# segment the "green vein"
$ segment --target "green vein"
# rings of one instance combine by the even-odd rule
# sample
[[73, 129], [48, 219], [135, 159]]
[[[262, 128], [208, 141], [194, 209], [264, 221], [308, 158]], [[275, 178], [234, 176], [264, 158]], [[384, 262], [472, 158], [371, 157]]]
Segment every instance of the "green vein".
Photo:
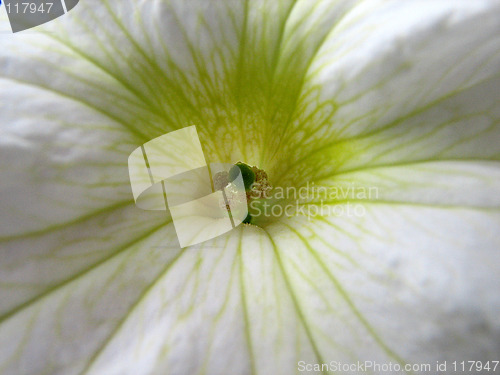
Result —
[[153, 281], [149, 284], [139, 296], [133, 305], [129, 309], [125, 315], [120, 319], [117, 325], [111, 332], [103, 343], [94, 353], [90, 358], [84, 369], [82, 370], [81, 374], [88, 373], [96, 362], [99, 357], [109, 345], [114, 337], [118, 334], [128, 320], [132, 315], [135, 310], [139, 307], [141, 303], [150, 293], [161, 279], [166, 276], [166, 275], [171, 268], [182, 256], [186, 252], [179, 250], [178, 254], [174, 257]]
[[92, 212], [81, 216], [75, 219], [64, 222], [64, 223], [52, 225], [42, 229], [4, 237], [0, 237], [0, 243], [7, 242], [15, 240], [20, 240], [40, 236], [45, 234], [72, 226], [89, 220], [106, 213], [110, 213], [116, 210], [133, 204], [133, 201], [126, 200], [115, 204]]
[[253, 350], [251, 337], [250, 320], [248, 314], [248, 308], [245, 289], [246, 290], [243, 273], [244, 267], [243, 261], [242, 246], [242, 242], [244, 231], [244, 227], [240, 229], [240, 233], [237, 252], [239, 259], [239, 279], [241, 294], [241, 299], [243, 315], [245, 326], [245, 336], [249, 354], [251, 374], [254, 375], [256, 374], [255, 361], [255, 356]]
[[120, 254], [130, 249], [134, 245], [156, 232], [165, 226], [169, 222], [165, 222], [149, 231], [123, 246], [114, 252], [97, 262], [58, 284], [51, 287], [35, 297], [30, 299], [13, 309], [5, 313], [0, 316], [0, 325], [21, 311], [33, 305], [47, 297], [61, 288], [79, 279], [98, 267], [113, 259]]
[[[314, 353], [317, 359], [317, 363], [325, 363], [320, 353], [313, 337], [309, 326], [306, 320], [302, 310], [296, 296], [284, 267], [279, 250], [274, 241], [272, 237], [268, 231], [264, 229], [263, 231], [268, 237], [273, 248], [273, 252], [276, 258], [279, 267], [283, 276], [284, 281], [294, 306], [298, 317], [305, 331]], [[322, 371], [323, 375], [327, 372]]]
[[393, 350], [388, 347], [375, 330], [357, 308], [352, 300], [344, 289], [341, 284], [326, 266], [317, 253], [309, 244], [307, 240], [297, 231], [289, 225], [284, 223], [283, 225], [296, 235], [306, 247], [328, 277], [335, 287], [339, 294], [362, 325], [377, 343], [384, 351], [388, 355], [397, 361], [403, 368], [406, 363], [403, 359], [396, 354]]

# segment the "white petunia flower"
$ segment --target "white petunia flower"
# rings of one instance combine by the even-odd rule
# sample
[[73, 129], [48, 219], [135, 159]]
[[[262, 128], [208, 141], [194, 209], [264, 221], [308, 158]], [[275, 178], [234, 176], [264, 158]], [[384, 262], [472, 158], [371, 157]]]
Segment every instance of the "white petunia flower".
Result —
[[[38, 28], [15, 34], [0, 32], [0, 375], [82, 374], [269, 375], [305, 373], [363, 373], [359, 368], [334, 367], [369, 362], [393, 368], [366, 369], [378, 374], [425, 373], [423, 365], [447, 362], [447, 373], [454, 373], [452, 361], [499, 361], [500, 345], [500, 1], [490, 0], [227, 0], [84, 0], [66, 16]], [[208, 162], [233, 163], [240, 161], [265, 170], [273, 188], [323, 187], [342, 194], [305, 198], [297, 215], [276, 214], [202, 244], [180, 250], [169, 214], [142, 210], [134, 205], [127, 166], [128, 154], [152, 138], [195, 124]], [[306, 216], [313, 207], [324, 215]], [[9, 26], [4, 14], [1, 29]]]

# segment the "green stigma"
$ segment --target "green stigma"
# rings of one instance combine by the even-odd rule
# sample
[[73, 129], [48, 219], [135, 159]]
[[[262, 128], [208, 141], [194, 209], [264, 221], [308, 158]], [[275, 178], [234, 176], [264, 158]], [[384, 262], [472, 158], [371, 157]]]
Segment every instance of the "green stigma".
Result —
[[250, 166], [242, 162], [238, 162], [230, 169], [229, 174], [229, 178], [231, 182], [235, 180], [238, 176], [238, 172], [241, 171], [242, 176], [246, 192], [247, 191], [251, 191], [252, 186], [256, 179], [256, 175]]
[[[257, 203], [270, 198], [270, 191], [272, 188], [268, 180], [267, 173], [261, 169], [255, 166], [251, 166], [242, 162], [237, 162], [232, 166], [228, 172], [220, 172], [214, 175], [213, 181], [215, 190], [222, 190], [229, 187], [226, 191], [225, 201], [223, 204], [226, 209], [230, 211], [230, 206], [228, 202], [241, 203], [246, 200], [248, 210], [248, 214], [242, 223], [249, 224], [257, 224], [256, 215], [258, 213], [251, 209], [251, 203]], [[244, 183], [245, 192], [242, 198], [241, 192], [234, 189], [233, 181], [238, 177], [240, 172]]]

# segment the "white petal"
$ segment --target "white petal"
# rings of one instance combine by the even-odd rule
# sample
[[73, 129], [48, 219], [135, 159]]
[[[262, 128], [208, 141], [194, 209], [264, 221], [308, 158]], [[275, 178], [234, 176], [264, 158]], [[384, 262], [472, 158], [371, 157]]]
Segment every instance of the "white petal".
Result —
[[459, 360], [468, 356], [484, 361], [494, 359], [500, 348], [500, 321], [497, 312], [500, 307], [500, 299], [496, 291], [500, 287], [497, 227], [500, 223], [500, 214], [463, 209], [449, 209], [366, 204], [366, 214], [360, 217], [345, 215], [314, 220], [309, 225], [302, 220], [294, 219], [285, 224], [293, 233], [278, 227], [270, 229], [282, 257], [285, 271], [290, 275], [291, 285], [299, 299], [299, 305], [305, 320], [311, 324], [311, 332], [324, 362], [337, 361], [352, 363], [357, 360], [383, 363], [420, 364]]
[[463, 207], [494, 210], [500, 209], [500, 169], [497, 162], [487, 161], [430, 161], [424, 163], [420, 162], [401, 166], [387, 166], [370, 168], [337, 175], [334, 179], [328, 178], [320, 185], [326, 190], [324, 195], [317, 194], [312, 200], [318, 202], [322, 201], [334, 204], [348, 201], [352, 203], [359, 203], [367, 201], [378, 202], [388, 202], [427, 205], [444, 208]]
[[[27, 303], [18, 307], [10, 315], [2, 316], [0, 328], [1, 345], [0, 356], [2, 374], [37, 374], [49, 372], [56, 374], [80, 374], [99, 349], [113, 333], [141, 298], [175, 260], [180, 251], [165, 245], [174, 240], [171, 233], [163, 228], [141, 240], [125, 245], [112, 256], [92, 264], [92, 257], [87, 261], [88, 269], [80, 272], [73, 272], [71, 278], [51, 287]], [[20, 290], [37, 288], [36, 282], [44, 282], [43, 271], [37, 269], [32, 257], [23, 259], [27, 263], [23, 275], [29, 274], [28, 265], [34, 273], [38, 275], [38, 280], [31, 281], [22, 279], [17, 283], [3, 284], [3, 288], [9, 287], [11, 294], [16, 294]], [[50, 262], [51, 267], [44, 272], [58, 273], [68, 263], [56, 258]]]
[[304, 111], [297, 114], [294, 126], [288, 128], [282, 142], [286, 150], [300, 149], [291, 160], [285, 161], [289, 175], [293, 175], [293, 171], [301, 171], [303, 180], [322, 178], [338, 173], [382, 166], [405, 165], [409, 163], [443, 160], [499, 160], [500, 154], [498, 139], [500, 135], [498, 103], [500, 99], [497, 88], [500, 81], [500, 37], [496, 31], [500, 25], [500, 7], [496, 1], [452, 1], [443, 0], [434, 2], [422, 1], [403, 2], [393, 1], [365, 2], [358, 6], [333, 29], [317, 54], [307, 74], [300, 104]]
[[103, 374], [171, 373], [188, 374], [202, 373], [213, 374], [247, 374], [253, 372], [259, 374], [289, 374], [295, 372], [299, 361], [314, 362], [318, 360], [317, 338], [310, 335], [310, 328], [298, 309], [297, 300], [302, 297], [291, 290], [289, 275], [284, 273], [280, 257], [285, 255], [273, 247], [273, 242], [261, 228], [245, 226], [199, 247], [192, 247], [185, 251], [174, 265], [158, 279], [155, 285], [139, 302], [94, 356], [86, 369], [91, 374]]
[[[215, 10], [204, 3], [124, 2], [114, 8], [96, 1], [83, 3], [68, 15], [36, 30], [16, 35], [1, 34], [0, 87], [2, 118], [0, 144], [1, 168], [0, 207], [2, 212], [0, 282], [0, 369], [2, 373], [69, 374], [99, 369], [120, 330], [143, 304], [149, 292], [161, 287], [164, 276], [179, 283], [198, 274], [190, 252], [175, 273], [167, 272], [179, 253], [172, 226], [164, 227], [167, 219], [164, 213], [143, 212], [133, 207], [126, 163], [129, 153], [150, 138], [196, 121], [206, 126], [201, 129], [210, 152], [239, 153], [231, 147], [223, 150], [211, 124], [212, 84], [225, 88], [234, 83], [222, 64], [237, 65], [230, 55], [240, 48], [243, 20], [248, 16], [258, 22], [264, 14], [258, 3], [245, 13], [244, 2], [238, 3], [239, 8], [216, 5]], [[248, 352], [238, 344], [229, 354], [228, 345], [246, 341], [230, 339], [227, 335], [218, 340], [219, 357], [204, 353], [214, 373], [225, 364], [230, 354], [242, 374], [248, 370]], [[106, 364], [108, 370], [130, 366], [122, 357], [127, 352], [120, 341], [119, 349]], [[245, 329], [238, 294], [230, 294], [235, 306], [228, 310], [241, 323], [237, 337], [243, 337]], [[168, 342], [158, 327], [143, 331], [163, 346]], [[282, 8], [263, 3], [285, 23], [290, 5]], [[279, 44], [279, 29], [277, 25], [269, 28], [265, 37], [275, 45]], [[177, 366], [197, 366], [193, 352], [185, 351], [189, 359]], [[182, 333], [196, 327], [196, 321], [187, 320], [187, 326], [177, 325]], [[169, 312], [162, 317], [176, 324], [179, 316]], [[166, 286], [168, 293], [179, 293], [170, 281]], [[152, 356], [146, 353], [137, 363], [147, 362]], [[260, 46], [261, 35], [254, 40], [252, 49]], [[231, 247], [220, 255], [231, 256]], [[163, 365], [149, 362], [150, 369]], [[223, 287], [227, 279], [215, 280]], [[209, 301], [208, 308], [217, 308], [213, 301]], [[214, 49], [220, 55], [211, 60]], [[178, 356], [178, 350], [172, 350], [170, 356]], [[212, 345], [208, 335], [204, 342]], [[211, 19], [211, 24], [198, 23]], [[199, 18], [200, 8], [206, 12]], [[207, 264], [214, 259], [207, 255]], [[177, 308], [174, 302], [167, 308]], [[234, 129], [237, 124], [227, 121]]]
[[[439, 360], [473, 357], [492, 360], [498, 351], [500, 321], [494, 314], [500, 301], [493, 291], [500, 286], [497, 229], [500, 223], [498, 194], [500, 118], [499, 104], [500, 42], [498, 34], [500, 7], [493, 1], [463, 2], [444, 1], [428, 2], [373, 1], [359, 5], [332, 30], [309, 69], [295, 122], [283, 131], [281, 144], [287, 150], [280, 181], [284, 185], [299, 181], [329, 187], [346, 196], [323, 201], [315, 199], [316, 207], [331, 203], [332, 214], [321, 222], [289, 221], [297, 236], [282, 230], [275, 242], [283, 257], [297, 295], [304, 296], [303, 313], [316, 328], [311, 335], [321, 349], [319, 361], [341, 360], [352, 363], [356, 359], [416, 363], [434, 363]], [[358, 203], [364, 215], [334, 215]], [[355, 196], [372, 187], [375, 196], [363, 198]], [[334, 338], [342, 343], [339, 349]]]
[[[296, 371], [298, 361], [374, 359], [415, 362], [460, 356], [489, 360], [498, 348], [499, 323], [493, 314], [500, 306], [494, 292], [498, 285], [495, 230], [498, 226], [496, 166], [484, 160], [498, 160], [498, 116], [496, 91], [498, 67], [497, 8], [494, 2], [363, 2], [351, 13], [347, 12], [358, 2], [302, 2], [295, 4], [258, 1], [232, 3], [183, 1], [122, 2], [116, 6], [87, 1], [46, 29], [49, 35], [27, 34], [8, 41], [2, 34], [0, 57], [0, 90], [3, 122], [0, 142], [2, 187], [0, 191], [2, 219], [0, 339], [0, 370], [4, 373], [94, 373], [98, 374], [177, 373], [289, 374]], [[370, 210], [364, 218], [328, 218], [326, 223], [295, 219], [263, 230], [246, 227], [181, 254], [169, 245], [175, 242], [172, 227], [163, 228], [167, 217], [134, 209], [126, 169], [127, 154], [146, 140], [191, 123], [201, 123], [202, 138], [210, 158], [228, 161], [246, 157], [288, 174], [301, 171], [292, 181], [312, 179], [378, 187], [385, 203], [364, 203]], [[460, 159], [465, 163], [439, 163], [420, 168], [383, 170], [396, 163]], [[447, 210], [419, 207], [393, 207], [393, 203], [433, 204], [445, 198]], [[466, 48], [473, 43], [485, 64], [479, 66]], [[372, 44], [363, 40], [374, 26], [382, 28]], [[456, 172], [456, 178], [431, 181], [441, 171]], [[304, 128], [287, 126], [297, 104], [297, 120]], [[483, 160], [478, 169], [466, 163], [472, 159]], [[475, 198], [459, 187], [464, 185], [478, 193]], [[469, 278], [463, 278], [465, 264], [470, 266]], [[364, 173], [363, 166], [382, 168]], [[388, 17], [398, 17], [405, 22], [389, 22]], [[349, 53], [355, 39], [357, 54]], [[337, 101], [343, 105], [331, 112]], [[410, 331], [417, 325], [423, 332]]]

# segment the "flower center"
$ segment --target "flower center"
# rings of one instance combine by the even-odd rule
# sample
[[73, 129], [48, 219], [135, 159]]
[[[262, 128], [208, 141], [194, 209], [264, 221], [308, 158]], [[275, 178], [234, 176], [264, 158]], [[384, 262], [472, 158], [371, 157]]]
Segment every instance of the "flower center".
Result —
[[[245, 200], [248, 208], [248, 214], [243, 223], [261, 226], [264, 222], [261, 216], [261, 207], [265, 202], [271, 198], [271, 194], [272, 186], [268, 180], [268, 176], [266, 172], [256, 166], [251, 166], [242, 162], [238, 162], [227, 172], [219, 172], [214, 177], [214, 186], [217, 190], [225, 188], [227, 203], [224, 204], [229, 211], [229, 203], [243, 203]], [[232, 186], [232, 182], [241, 174], [243, 181], [245, 190], [244, 194], [240, 191]]]

